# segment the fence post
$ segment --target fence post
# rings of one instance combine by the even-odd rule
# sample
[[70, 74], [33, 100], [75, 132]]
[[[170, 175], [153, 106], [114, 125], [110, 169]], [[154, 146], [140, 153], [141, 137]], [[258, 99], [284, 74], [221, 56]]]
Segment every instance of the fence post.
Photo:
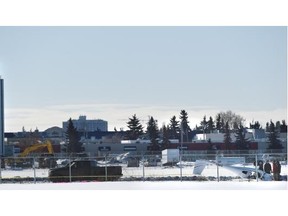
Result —
[[182, 183], [182, 148], [181, 146], [180, 155], [180, 180]]
[[217, 173], [217, 180], [219, 183], [220, 179], [219, 176], [219, 172], [218, 159], [218, 151], [216, 154], [216, 159]]
[[256, 179], [257, 183], [258, 181], [258, 174], [257, 170], [258, 162], [257, 153], [255, 153], [255, 167]]
[[182, 160], [183, 146], [183, 124], [181, 121], [180, 130], [181, 135], [180, 139], [181, 137], [180, 141], [181, 139], [180, 152], [180, 179], [182, 183]]
[[142, 180], [145, 181], [145, 161], [144, 154], [142, 154]]
[[107, 154], [105, 154], [105, 181], [107, 181], [107, 156], [106, 158]]
[[36, 175], [35, 162], [35, 157], [33, 157], [33, 164], [34, 178], [34, 184], [36, 184]]
[[2, 168], [2, 157], [0, 155], [0, 185], [2, 182], [2, 172], [1, 174]]
[[71, 155], [69, 155], [69, 181], [72, 182], [72, 179], [71, 174], [72, 176], [71, 169]]

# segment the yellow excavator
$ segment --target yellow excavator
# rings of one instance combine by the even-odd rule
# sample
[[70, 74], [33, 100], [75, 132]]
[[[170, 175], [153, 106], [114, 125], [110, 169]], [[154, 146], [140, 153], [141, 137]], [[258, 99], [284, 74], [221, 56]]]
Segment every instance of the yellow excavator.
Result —
[[48, 139], [46, 142], [42, 143], [38, 143], [28, 147], [21, 153], [20, 152], [19, 157], [26, 157], [30, 153], [34, 151], [36, 151], [42, 149], [46, 147], [48, 151], [49, 154], [53, 154], [53, 148], [51, 143]]
[[[53, 153], [54, 153], [52, 143], [48, 140], [47, 139], [44, 143], [40, 143], [34, 144], [28, 147], [21, 153], [20, 153], [18, 157], [20, 158], [24, 158], [28, 156], [31, 153], [36, 151], [39, 152], [39, 150], [44, 150], [46, 147], [48, 151], [48, 153], [41, 151], [42, 153], [37, 159], [39, 163], [39, 168], [45, 168], [49, 167], [50, 168], [56, 165], [56, 162], [54, 158], [52, 157], [54, 156]], [[22, 165], [24, 165], [23, 163]]]

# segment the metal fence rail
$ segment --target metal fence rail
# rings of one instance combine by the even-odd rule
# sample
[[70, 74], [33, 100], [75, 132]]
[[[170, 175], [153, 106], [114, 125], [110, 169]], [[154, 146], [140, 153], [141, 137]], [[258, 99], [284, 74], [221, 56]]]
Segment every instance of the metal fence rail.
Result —
[[[11, 182], [15, 183], [20, 182], [51, 182], [51, 178], [49, 178], [49, 170], [56, 168], [65, 166], [69, 167], [69, 172], [60, 177], [69, 181], [94, 181], [96, 177], [102, 181], [110, 181], [113, 176], [108, 173], [111, 166], [121, 166], [122, 175], [117, 181], [167, 181], [171, 180], [188, 181], [222, 181], [229, 180], [244, 181], [244, 179], [232, 173], [227, 173], [220, 164], [227, 163], [237, 163], [245, 167], [259, 165], [254, 161], [268, 161], [272, 164], [274, 160], [279, 160], [283, 168], [281, 174], [284, 178], [281, 179], [287, 180], [287, 153], [283, 153], [271, 152], [267, 153], [259, 152], [250, 153], [236, 152], [215, 152], [210, 154], [184, 151], [183, 153], [180, 151], [174, 158], [170, 155], [158, 154], [150, 154], [152, 155], [142, 154], [125, 153], [119, 154], [107, 154], [97, 157], [67, 155], [43, 157], [35, 155], [32, 157], [5, 157], [0, 158], [0, 183], [4, 183]], [[88, 175], [84, 174], [76, 177], [73, 174], [74, 170], [73, 163], [76, 160], [92, 160], [97, 162], [97, 166], [105, 167], [105, 173]], [[202, 174], [194, 174], [196, 161], [206, 161], [205, 169]], [[255, 175], [255, 180], [258, 181], [259, 176]], [[248, 178], [247, 180], [253, 180]]]

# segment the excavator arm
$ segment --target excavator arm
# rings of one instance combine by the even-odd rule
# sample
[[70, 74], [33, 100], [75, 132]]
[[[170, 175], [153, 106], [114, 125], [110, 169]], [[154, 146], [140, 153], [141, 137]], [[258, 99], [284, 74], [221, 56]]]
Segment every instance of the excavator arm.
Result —
[[24, 157], [28, 155], [30, 153], [37, 150], [47, 147], [48, 153], [53, 154], [53, 149], [52, 145], [50, 141], [46, 141], [45, 143], [41, 144], [35, 144], [31, 146], [26, 148], [19, 156], [20, 157]]

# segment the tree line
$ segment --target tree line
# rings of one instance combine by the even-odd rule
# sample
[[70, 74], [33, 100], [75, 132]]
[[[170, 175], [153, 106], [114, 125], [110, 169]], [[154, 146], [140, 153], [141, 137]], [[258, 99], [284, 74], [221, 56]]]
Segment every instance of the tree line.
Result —
[[[235, 140], [236, 145], [239, 150], [248, 150], [250, 146], [250, 141], [245, 136], [245, 130], [244, 126], [245, 119], [241, 116], [236, 114], [231, 111], [219, 112], [216, 116], [215, 120], [210, 116], [208, 120], [207, 119], [206, 114], [198, 127], [197, 124], [193, 130], [189, 126], [188, 114], [185, 110], [181, 110], [178, 119], [175, 115], [171, 117], [169, 122], [166, 126], [164, 123], [160, 129], [157, 121], [153, 116], [149, 116], [146, 128], [142, 125], [140, 120], [135, 113], [130, 117], [126, 123], [128, 128], [125, 132], [126, 132], [125, 140], [149, 139], [151, 141], [150, 150], [153, 151], [159, 151], [167, 148], [171, 139], [181, 140], [181, 142], [189, 142], [192, 138], [192, 130], [194, 133], [211, 133], [216, 130], [224, 134], [224, 138], [223, 142], [227, 151], [232, 142], [231, 133], [235, 133], [236, 141]], [[268, 134], [269, 149], [282, 149], [283, 147], [279, 138], [279, 132], [287, 132], [287, 126], [285, 120], [282, 120], [282, 124], [278, 120], [275, 125], [272, 120], [266, 124], [266, 131]], [[80, 137], [70, 117], [68, 122], [68, 126], [65, 133], [66, 141], [65, 151], [69, 153], [74, 152], [79, 152], [83, 151], [82, 144], [80, 141]], [[258, 121], [253, 121], [249, 126], [253, 129], [263, 129]]]

